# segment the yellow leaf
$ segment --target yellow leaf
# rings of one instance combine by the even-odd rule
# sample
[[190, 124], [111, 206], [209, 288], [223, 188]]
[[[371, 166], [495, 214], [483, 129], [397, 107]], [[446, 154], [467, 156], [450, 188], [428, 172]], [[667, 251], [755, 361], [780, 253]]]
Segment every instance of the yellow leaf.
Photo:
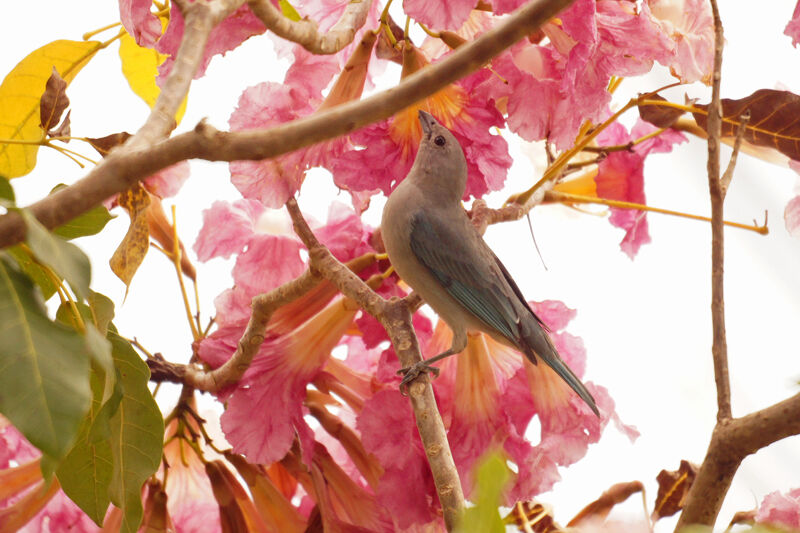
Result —
[[119, 205], [127, 210], [131, 219], [131, 223], [124, 238], [110, 259], [109, 264], [112, 270], [126, 285], [126, 292], [136, 271], [144, 259], [149, 247], [149, 226], [147, 212], [150, 205], [150, 197], [146, 190], [139, 184], [135, 185], [118, 196]]
[[[151, 48], [140, 47], [130, 35], [126, 33], [121, 37], [119, 54], [122, 62], [122, 71], [134, 93], [140, 97], [152, 108], [160, 93], [160, 89], [156, 82], [157, 68], [167, 57]], [[186, 106], [186, 97], [176, 113], [176, 122], [179, 123], [184, 114]]]
[[8, 178], [18, 177], [29, 173], [34, 167], [39, 146], [35, 144], [10, 144], [1, 142], [6, 140], [36, 142], [42, 140], [45, 134], [39, 126], [40, 118], [39, 113], [40, 99], [45, 90], [46, 83], [54, 68], [68, 84], [103, 45], [97, 41], [79, 41], [59, 40], [50, 43], [32, 52], [19, 63], [5, 78], [0, 86], [0, 174]]

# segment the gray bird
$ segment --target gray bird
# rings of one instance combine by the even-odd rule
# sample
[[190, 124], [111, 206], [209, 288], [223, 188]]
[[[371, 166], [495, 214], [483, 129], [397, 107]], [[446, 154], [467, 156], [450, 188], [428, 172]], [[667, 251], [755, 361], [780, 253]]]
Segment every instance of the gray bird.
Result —
[[560, 357], [546, 331], [547, 327], [532, 311], [514, 280], [471, 223], [461, 203], [467, 181], [467, 166], [464, 154], [456, 138], [430, 114], [420, 110], [419, 114], [423, 135], [415, 161], [408, 175], [391, 194], [383, 211], [381, 228], [386, 251], [393, 266], [401, 278], [419, 294], [451, 328], [454, 334], [450, 349], [404, 371], [406, 384], [423, 371], [439, 372], [429, 364], [466, 349], [468, 329], [487, 333], [500, 342], [521, 351], [532, 363], [537, 364], [537, 356], [546, 362], [586, 403], [596, 415], [598, 410], [593, 397]]

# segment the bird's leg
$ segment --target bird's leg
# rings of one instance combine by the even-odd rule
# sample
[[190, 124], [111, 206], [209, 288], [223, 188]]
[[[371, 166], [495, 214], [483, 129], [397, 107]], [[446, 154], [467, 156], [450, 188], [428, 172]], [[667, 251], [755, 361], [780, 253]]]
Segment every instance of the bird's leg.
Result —
[[452, 355], [462, 352], [467, 347], [467, 334], [465, 328], [459, 328], [459, 330], [454, 332], [453, 340], [449, 349], [437, 355], [414, 364], [408, 367], [401, 368], [398, 373], [404, 376], [400, 384], [401, 393], [405, 394], [408, 387], [414, 380], [422, 374], [428, 372], [434, 375], [434, 377], [438, 377], [439, 373], [439, 368], [430, 365], [431, 364]]

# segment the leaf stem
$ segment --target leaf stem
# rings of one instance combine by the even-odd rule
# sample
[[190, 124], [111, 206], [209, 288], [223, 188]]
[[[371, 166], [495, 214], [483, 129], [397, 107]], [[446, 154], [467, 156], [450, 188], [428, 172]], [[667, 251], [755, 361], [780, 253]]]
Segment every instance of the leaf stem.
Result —
[[[703, 216], [690, 214], [677, 211], [650, 206], [643, 204], [601, 198], [591, 196], [579, 195], [557, 191], [548, 191], [545, 195], [546, 200], [567, 204], [571, 203], [586, 204], [599, 204], [617, 208], [641, 210], [707, 222], [711, 222], [711, 218]], [[768, 228], [765, 222], [764, 226], [756, 225], [751, 225], [727, 221], [722, 221], [726, 225], [755, 232], [764, 235], [768, 234]]]

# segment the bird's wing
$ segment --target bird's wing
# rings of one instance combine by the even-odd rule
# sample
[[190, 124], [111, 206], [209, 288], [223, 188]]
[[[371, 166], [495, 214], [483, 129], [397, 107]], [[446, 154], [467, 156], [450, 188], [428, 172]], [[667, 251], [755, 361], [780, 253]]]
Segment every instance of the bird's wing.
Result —
[[436, 278], [450, 295], [486, 325], [496, 330], [515, 344], [519, 344], [519, 318], [503, 287], [503, 281], [497, 271], [490, 268], [483, 257], [475, 257], [474, 248], [470, 248], [465, 242], [465, 237], [435, 218], [420, 212], [412, 217], [411, 225], [410, 246], [415, 256]]
[[492, 252], [492, 255], [496, 264], [506, 280], [509, 286], [520, 302], [531, 314], [542, 328], [549, 333], [551, 331], [548, 325], [539, 318], [531, 308], [518, 286], [498, 257]]

